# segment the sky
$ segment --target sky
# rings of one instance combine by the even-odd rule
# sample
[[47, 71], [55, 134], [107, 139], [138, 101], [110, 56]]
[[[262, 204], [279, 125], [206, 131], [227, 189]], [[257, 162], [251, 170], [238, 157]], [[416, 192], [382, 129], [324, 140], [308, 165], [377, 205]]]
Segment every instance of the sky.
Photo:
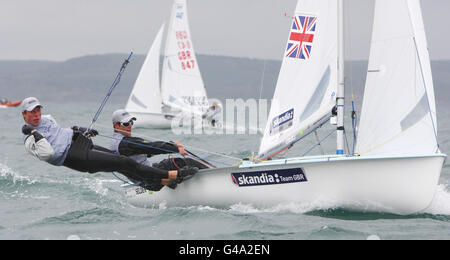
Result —
[[[86, 55], [113, 53], [128, 53], [132, 50], [138, 54], [146, 54], [161, 24], [169, 19], [172, 0], [0, 0], [0, 60], [48, 60], [61, 61]], [[297, 0], [187, 0], [190, 29], [196, 53], [201, 54], [281, 60], [285, 47], [291, 21], [289, 17], [293, 14]], [[368, 60], [374, 0], [345, 0], [346, 49], [345, 54], [347, 60]], [[421, 0], [422, 9], [431, 60], [450, 59], [450, 14], [450, 0]]]

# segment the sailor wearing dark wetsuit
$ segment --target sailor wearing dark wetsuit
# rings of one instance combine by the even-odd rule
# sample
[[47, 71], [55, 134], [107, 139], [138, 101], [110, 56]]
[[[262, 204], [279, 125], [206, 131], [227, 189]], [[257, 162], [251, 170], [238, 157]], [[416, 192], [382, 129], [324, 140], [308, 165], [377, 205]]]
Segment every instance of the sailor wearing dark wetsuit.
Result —
[[166, 185], [172, 179], [181, 182], [183, 178], [197, 173], [197, 168], [187, 168], [168, 171], [138, 163], [134, 160], [123, 155], [118, 155], [105, 148], [93, 145], [92, 141], [86, 135], [93, 136], [98, 135], [97, 131], [84, 128], [72, 127], [72, 129], [64, 129], [57, 125], [55, 121], [42, 116], [41, 111], [42, 106], [36, 98], [31, 97], [23, 100], [22, 105], [22, 114], [26, 123], [22, 129], [25, 146], [26, 150], [36, 157], [53, 165], [58, 166], [62, 165], [78, 171], [91, 173], [100, 172], [111, 172], [116, 171], [121, 173], [131, 180], [146, 183], [153, 183], [157, 180]]
[[[161, 154], [180, 153], [183, 149], [181, 145], [172, 142], [156, 141], [150, 141], [137, 137], [132, 137], [131, 134], [132, 127], [136, 118], [131, 116], [125, 109], [118, 109], [113, 113], [112, 118], [114, 132], [110, 148], [111, 151], [117, 154], [126, 156], [136, 161], [137, 163], [151, 167], [167, 170], [174, 170], [193, 167], [204, 169], [208, 167], [190, 158], [174, 158], [162, 160], [161, 162], [152, 164], [147, 158]], [[176, 187], [177, 182], [170, 181], [169, 187], [174, 188]], [[158, 185], [154, 185], [148, 189], [159, 190]]]

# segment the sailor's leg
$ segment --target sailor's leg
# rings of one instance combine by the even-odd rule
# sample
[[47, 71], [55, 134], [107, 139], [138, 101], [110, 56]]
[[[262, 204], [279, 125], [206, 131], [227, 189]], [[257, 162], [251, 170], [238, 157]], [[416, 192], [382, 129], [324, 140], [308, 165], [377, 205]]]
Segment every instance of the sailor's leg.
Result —
[[153, 166], [159, 168], [159, 169], [170, 170], [175, 170], [180, 169], [186, 166], [195, 167], [200, 168], [198, 169], [203, 169], [210, 168], [205, 165], [197, 161], [190, 158], [167, 158], [169, 159], [165, 159], [158, 163], [153, 164]]
[[168, 179], [169, 177], [167, 171], [152, 167], [140, 164], [128, 157], [112, 153], [104, 149], [98, 149], [98, 147], [91, 147], [91, 149], [70, 149], [63, 166], [65, 166], [78, 171], [91, 173], [102, 172], [111, 172], [116, 171], [122, 173], [128, 178], [136, 181], [155, 182], [159, 182], [163, 179]]
[[89, 172], [91, 173], [103, 171], [106, 172], [118, 171], [119, 172], [127, 172], [139, 176], [138, 180], [163, 179], [169, 178], [168, 172], [157, 168], [151, 167], [138, 163], [132, 159], [128, 157], [107, 152], [95, 149], [93, 149], [88, 152], [88, 156]]
[[209, 167], [202, 163], [191, 158], [183, 158], [184, 163], [188, 166], [200, 168], [198, 169], [205, 169], [209, 168]]
[[112, 151], [104, 147], [96, 145], [95, 146], [94, 144], [93, 149], [107, 152], [112, 153], [113, 153]]

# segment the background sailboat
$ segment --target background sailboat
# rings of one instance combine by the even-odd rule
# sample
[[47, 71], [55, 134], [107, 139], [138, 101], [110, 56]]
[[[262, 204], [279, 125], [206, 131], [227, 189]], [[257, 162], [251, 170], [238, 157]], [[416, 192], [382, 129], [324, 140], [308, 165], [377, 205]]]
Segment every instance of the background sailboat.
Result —
[[161, 44], [164, 25], [162, 25], [148, 53], [135, 84], [131, 93], [125, 109], [136, 117], [137, 117], [136, 126], [140, 127], [171, 128], [172, 120], [175, 116], [190, 117], [194, 115], [200, 116], [205, 112], [208, 107], [208, 102], [206, 92], [200, 72], [194, 50], [189, 28], [186, 5], [186, 0], [175, 0], [172, 9], [170, 21], [168, 28], [162, 71], [162, 79], [160, 85], [159, 74], [159, 65]]
[[[361, 155], [339, 155], [342, 142], [337, 134], [337, 155], [299, 157], [268, 161], [244, 161], [235, 167], [204, 170], [182, 184], [175, 190], [166, 189], [150, 194], [141, 192], [137, 187], [127, 187], [126, 194], [131, 203], [140, 206], [156, 205], [163, 202], [169, 205], [202, 205], [227, 206], [239, 203], [249, 203], [255, 206], [273, 206], [282, 203], [310, 203], [323, 201], [347, 208], [368, 211], [377, 211], [401, 214], [411, 214], [425, 209], [433, 199], [446, 155], [439, 152], [437, 140], [434, 101], [425, 37], [418, 0], [376, 0], [374, 27], [366, 90], [360, 124], [360, 132], [356, 149]], [[342, 105], [343, 81], [342, 75], [343, 63], [342, 26], [343, 2], [332, 0], [300, 0], [297, 5], [274, 97], [283, 100], [271, 107], [267, 126], [261, 144], [259, 158], [265, 158], [291, 147], [308, 131], [320, 126], [332, 114], [331, 107]], [[336, 131], [344, 131], [341, 125], [343, 106], [336, 110], [338, 118]], [[398, 22], [400, 26], [388, 29], [388, 23]], [[386, 54], [379, 54], [380, 50], [394, 48]], [[303, 26], [303, 37], [295, 34]], [[294, 44], [292, 38], [298, 42], [297, 55]], [[314, 37], [304, 35], [309, 31]], [[309, 19], [316, 22], [309, 25]], [[338, 92], [334, 98], [332, 92]]]
[[168, 31], [165, 51], [163, 65], [161, 88], [163, 103], [172, 110], [178, 110], [185, 113], [198, 113], [200, 116], [208, 107], [208, 102], [205, 87], [201, 76], [192, 41], [189, 26], [186, 5], [186, 0], [175, 0], [173, 7]]
[[162, 100], [160, 90], [159, 70], [160, 50], [164, 25], [162, 25], [150, 49], [142, 66], [127, 103], [124, 109], [140, 120], [135, 123], [143, 126], [166, 127], [170, 127], [170, 115], [162, 113]]

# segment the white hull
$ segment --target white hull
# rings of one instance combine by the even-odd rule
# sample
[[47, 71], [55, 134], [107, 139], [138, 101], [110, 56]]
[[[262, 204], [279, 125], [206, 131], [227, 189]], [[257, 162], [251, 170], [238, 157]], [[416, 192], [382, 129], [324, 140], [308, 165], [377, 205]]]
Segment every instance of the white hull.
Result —
[[[201, 205], [219, 207], [227, 207], [239, 203], [250, 204], [257, 207], [269, 207], [287, 203], [310, 204], [320, 202], [333, 202], [333, 206], [365, 211], [387, 212], [397, 214], [410, 214], [422, 211], [431, 203], [439, 180], [440, 174], [446, 155], [442, 154], [434, 154], [425, 156], [391, 157], [347, 157], [325, 156], [307, 157], [263, 162], [256, 164], [248, 162], [238, 167], [208, 170], [198, 173], [191, 179], [184, 182], [178, 186], [176, 190], [165, 188], [158, 192], [148, 192], [139, 187], [133, 186], [125, 186], [126, 196], [131, 204], [142, 207], [150, 207], [157, 206], [163, 203], [169, 206], [182, 206]], [[268, 172], [272, 170], [279, 171], [286, 169], [294, 169], [305, 174], [300, 178], [302, 182], [278, 183], [250, 186], [238, 186], [232, 179], [232, 174], [246, 173], [242, 176], [250, 176], [255, 172]], [[241, 184], [246, 185], [250, 183], [244, 180]], [[270, 175], [274, 176], [273, 171]]]
[[137, 118], [135, 122], [134, 127], [162, 129], [166, 129], [171, 128], [171, 125], [173, 116], [165, 114], [155, 113], [148, 113], [132, 112], [128, 112], [133, 116]]
[[[166, 129], [172, 129], [172, 120], [175, 116], [168, 114], [150, 113], [132, 112], [128, 112], [133, 116], [137, 118], [134, 124], [134, 127], [141, 128]], [[256, 133], [261, 132], [261, 129], [255, 128], [236, 127], [234, 126], [223, 125], [222, 122], [213, 127], [206, 121], [202, 121], [202, 124], [198, 125], [198, 128], [203, 128], [206, 133], [211, 133], [215, 132], [222, 133], [228, 131], [245, 133], [248, 132]], [[194, 129], [198, 129], [195, 126]]]
[[[141, 128], [165, 129], [171, 129], [172, 127], [172, 119], [176, 117], [175, 115], [155, 113], [148, 113], [132, 112], [128, 112], [133, 116], [137, 118], [137, 119], [134, 124], [134, 127]], [[199, 128], [206, 127], [202, 124], [201, 124], [197, 127]], [[178, 118], [175, 120], [179, 121], [184, 122], [184, 121]], [[212, 129], [216, 129], [215, 127], [208, 126]], [[221, 128], [221, 127], [217, 127], [217, 129], [222, 129]], [[180, 125], [176, 125], [177, 128]], [[188, 122], [193, 122], [191, 121], [185, 121]], [[207, 122], [203, 122], [201, 123], [205, 123]]]

